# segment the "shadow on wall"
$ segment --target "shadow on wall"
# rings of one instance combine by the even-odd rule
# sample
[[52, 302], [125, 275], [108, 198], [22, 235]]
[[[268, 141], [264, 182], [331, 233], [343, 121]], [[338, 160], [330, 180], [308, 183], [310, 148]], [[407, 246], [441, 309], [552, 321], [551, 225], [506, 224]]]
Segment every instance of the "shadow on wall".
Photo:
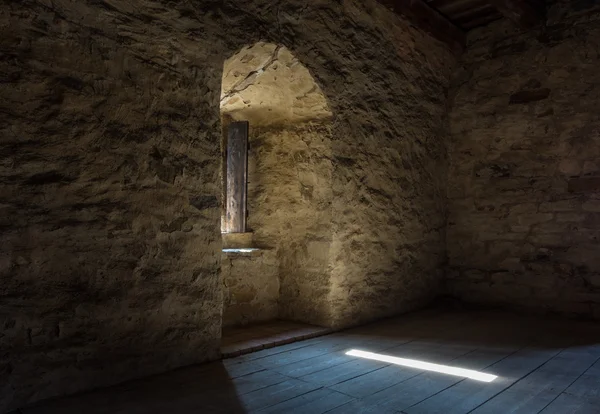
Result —
[[[224, 325], [228, 326], [273, 319], [278, 317], [325, 325], [328, 321], [327, 295], [330, 288], [328, 271], [331, 224], [332, 173], [331, 150], [332, 114], [325, 96], [306, 67], [285, 47], [271, 43], [259, 42], [241, 50], [225, 61], [220, 104], [225, 141], [228, 123], [235, 121], [248, 121], [250, 126], [248, 164], [248, 227], [255, 245], [261, 248], [261, 253], [249, 256], [223, 255], [222, 268], [225, 288], [224, 313]], [[223, 175], [226, 176], [225, 153]]]

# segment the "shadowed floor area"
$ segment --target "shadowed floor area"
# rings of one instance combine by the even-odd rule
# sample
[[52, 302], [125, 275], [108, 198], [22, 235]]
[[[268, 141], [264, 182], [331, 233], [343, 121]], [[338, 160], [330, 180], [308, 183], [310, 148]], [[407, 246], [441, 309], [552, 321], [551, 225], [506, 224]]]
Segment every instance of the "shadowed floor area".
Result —
[[[214, 363], [191, 367], [105, 389], [47, 402], [20, 411], [24, 414], [119, 413], [284, 413], [445, 413], [542, 413], [546, 414], [595, 413], [600, 405], [600, 327], [597, 323], [520, 317], [508, 313], [436, 309], [418, 312], [341, 332], [267, 349]], [[477, 380], [479, 373], [486, 375], [485, 380]]]

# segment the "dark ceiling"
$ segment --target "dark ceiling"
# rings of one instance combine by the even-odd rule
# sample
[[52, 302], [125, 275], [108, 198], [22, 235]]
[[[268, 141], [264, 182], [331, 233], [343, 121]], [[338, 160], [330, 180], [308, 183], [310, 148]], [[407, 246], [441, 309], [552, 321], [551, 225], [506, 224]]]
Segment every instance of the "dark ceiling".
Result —
[[449, 20], [461, 29], [467, 31], [477, 27], [486, 25], [503, 17], [496, 7], [492, 6], [487, 0], [425, 0], [431, 7], [437, 10]]
[[532, 23], [538, 19], [528, 15], [537, 14], [545, 8], [545, 0], [424, 0], [430, 7], [436, 10], [455, 25], [464, 31], [467, 31], [477, 27], [484, 26], [494, 21], [512, 14], [514, 18], [523, 18], [523, 13], [528, 14], [524, 18]]
[[506, 18], [522, 29], [529, 29], [542, 23], [545, 19], [545, 0], [380, 0], [378, 1], [395, 12], [408, 18], [418, 27], [449, 46], [455, 53], [461, 53], [464, 49], [466, 42], [466, 32], [477, 27], [484, 26], [499, 19]]

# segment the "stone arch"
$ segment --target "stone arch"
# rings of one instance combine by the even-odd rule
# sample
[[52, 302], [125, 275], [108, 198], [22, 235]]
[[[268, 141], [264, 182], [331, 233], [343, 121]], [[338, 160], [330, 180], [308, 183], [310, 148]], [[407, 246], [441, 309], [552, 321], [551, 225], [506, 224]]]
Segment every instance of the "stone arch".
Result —
[[331, 118], [332, 114], [325, 95], [307, 68], [284, 46], [263, 42], [258, 42], [253, 45], [245, 47], [224, 62], [220, 106], [221, 114], [233, 120], [247, 120], [256, 125], [267, 126], [324, 120]]
[[228, 124], [233, 121], [248, 121], [250, 125], [248, 165], [248, 228], [252, 233], [253, 245], [261, 249], [258, 253], [246, 256], [227, 254], [223, 255], [224, 305], [224, 325], [239, 324], [278, 317], [326, 324], [328, 311], [325, 301], [329, 292], [328, 257], [331, 219], [331, 189], [332, 171], [331, 154], [332, 114], [326, 97], [308, 69], [284, 46], [262, 41], [243, 48], [224, 62], [220, 108], [225, 137]]

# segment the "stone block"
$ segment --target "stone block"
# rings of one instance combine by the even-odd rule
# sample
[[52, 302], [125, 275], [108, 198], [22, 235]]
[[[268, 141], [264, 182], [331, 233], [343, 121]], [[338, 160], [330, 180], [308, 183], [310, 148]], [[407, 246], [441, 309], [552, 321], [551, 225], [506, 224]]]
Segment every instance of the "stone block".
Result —
[[494, 242], [489, 242], [487, 248], [487, 252], [492, 256], [497, 257], [501, 257], [501, 258], [509, 256], [515, 256], [515, 254], [521, 247], [521, 243], [517, 243], [510, 241], [496, 241]]
[[568, 191], [575, 193], [579, 193], [600, 192], [600, 177], [580, 177], [570, 179], [568, 183]]
[[519, 257], [508, 257], [500, 262], [499, 265], [500, 268], [505, 269], [511, 271], [518, 272], [524, 270], [524, 266]]
[[600, 167], [598, 167], [598, 163], [594, 161], [595, 162], [589, 161], [585, 161], [584, 164], [582, 172], [583, 175], [600, 175]]
[[534, 233], [559, 233], [563, 234], [577, 231], [578, 227], [577, 223], [567, 222], [546, 222], [535, 226]]
[[[531, 228], [531, 226], [527, 225], [510, 225], [510, 232], [513, 234], [517, 234], [521, 233], [522, 234], [526, 234], [530, 232]], [[524, 239], [524, 236], [520, 237]]]
[[538, 234], [534, 233], [528, 236], [527, 240], [532, 243], [537, 245], [544, 246], [564, 246], [570, 243], [569, 239], [564, 237], [564, 235], [557, 233], [542, 233]]
[[541, 203], [539, 209], [542, 212], [555, 212], [574, 211], [578, 211], [580, 204], [578, 200], [572, 199], [564, 200], [545, 202]]
[[[518, 283], [524, 285], [537, 289], [546, 290], [550, 290], [556, 287], [557, 282], [557, 278], [552, 272], [552, 266], [542, 266], [544, 265], [538, 267], [534, 273], [530, 272], [518, 278]], [[551, 271], [542, 270], [547, 268]], [[538, 272], [541, 270], [540, 274]]]
[[462, 273], [465, 278], [473, 280], [482, 280], [486, 278], [486, 273], [480, 270], [474, 269], [468, 269], [470, 270], [466, 270]]
[[588, 200], [582, 204], [582, 208], [584, 211], [591, 212], [600, 212], [600, 200]]
[[572, 222], [583, 222], [586, 218], [586, 214], [578, 213], [564, 213], [560, 212], [555, 214], [555, 219], [557, 223]]
[[518, 224], [521, 226], [530, 226], [535, 224], [542, 223], [550, 221], [554, 218], [554, 214], [550, 213], [538, 213], [534, 214], [522, 214], [517, 217]]
[[527, 236], [529, 231], [529, 227], [519, 226], [511, 226], [508, 230], [501, 232], [483, 232], [478, 234], [478, 238], [483, 242], [490, 241], [502, 240], [509, 241], [515, 241], [524, 240]]
[[581, 228], [586, 229], [593, 230], [591, 231], [596, 230], [600, 231], [600, 212], [598, 213], [590, 213], [586, 214], [584, 220], [581, 221]]
[[600, 255], [598, 251], [598, 245], [587, 244], [585, 245], [571, 246], [565, 253], [560, 256], [562, 260], [577, 266], [581, 266], [592, 272], [600, 272]]
[[509, 208], [510, 214], [513, 215], [518, 216], [522, 214], [537, 214], [538, 212], [539, 207], [538, 203], [522, 203], [524, 204], [519, 204], [511, 205]]
[[[588, 277], [588, 280], [593, 287], [596, 288], [600, 288], [600, 274], [593, 274]], [[600, 294], [599, 295], [600, 297]]]
[[514, 283], [516, 279], [514, 274], [510, 272], [496, 272], [491, 275], [491, 280], [493, 283], [500, 284], [510, 284]]
[[540, 89], [527, 90], [523, 90], [515, 93], [511, 95], [509, 100], [509, 104], [524, 104], [538, 101], [542, 100], [547, 99], [550, 94], [550, 89], [546, 88], [538, 88]]
[[565, 159], [560, 162], [559, 167], [559, 171], [564, 174], [570, 176], [577, 176], [581, 174], [582, 169], [581, 165], [581, 161], [574, 159]]

